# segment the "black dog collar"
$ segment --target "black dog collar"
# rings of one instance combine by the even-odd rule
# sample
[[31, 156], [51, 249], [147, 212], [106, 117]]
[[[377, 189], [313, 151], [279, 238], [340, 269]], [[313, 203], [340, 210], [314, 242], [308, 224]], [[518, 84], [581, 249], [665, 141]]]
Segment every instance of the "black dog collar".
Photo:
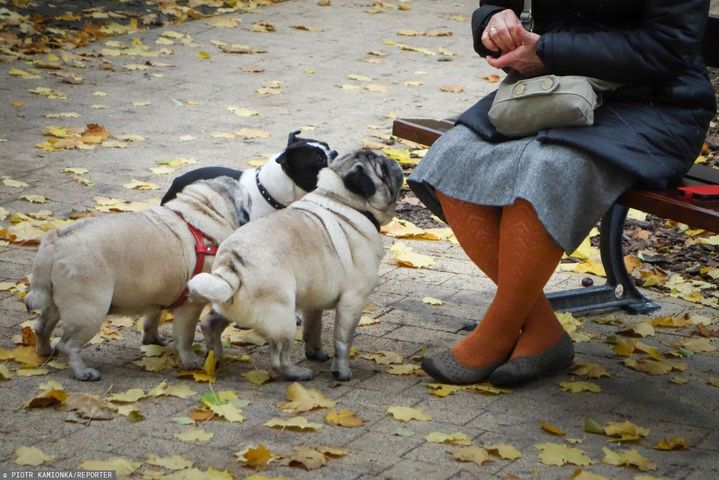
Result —
[[259, 177], [261, 168], [257, 168], [255, 178], [257, 187], [264, 200], [266, 200], [274, 209], [278, 210], [286, 208], [284, 205], [277, 201], [261, 183]]
[[380, 225], [378, 221], [373, 214], [367, 211], [361, 211], [360, 213], [366, 217], [375, 227], [378, 232], [380, 231]]

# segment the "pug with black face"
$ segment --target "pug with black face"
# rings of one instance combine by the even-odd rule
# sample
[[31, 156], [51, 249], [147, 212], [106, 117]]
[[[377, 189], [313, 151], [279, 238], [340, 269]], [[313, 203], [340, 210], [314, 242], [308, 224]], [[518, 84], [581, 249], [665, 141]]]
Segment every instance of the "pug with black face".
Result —
[[256, 329], [270, 343], [272, 372], [289, 380], [310, 380], [314, 374], [311, 370], [294, 365], [290, 358], [290, 347], [296, 331], [295, 310], [303, 312], [303, 334], [306, 358], [323, 361], [329, 358], [321, 346], [321, 318], [323, 310], [334, 308], [336, 312], [334, 334], [335, 355], [331, 371], [340, 380], [350, 380], [349, 354], [354, 332], [370, 293], [377, 284], [380, 260], [385, 255], [378, 228], [392, 220], [403, 179], [402, 171], [396, 161], [367, 151], [359, 151], [334, 159], [319, 175], [317, 189], [282, 211], [243, 226], [222, 243], [213, 264], [212, 272], [195, 276], [188, 284], [191, 299], [213, 302], [212, 313], [201, 321], [208, 348], [218, 357], [222, 356], [221, 333], [229, 319], [243, 327]]

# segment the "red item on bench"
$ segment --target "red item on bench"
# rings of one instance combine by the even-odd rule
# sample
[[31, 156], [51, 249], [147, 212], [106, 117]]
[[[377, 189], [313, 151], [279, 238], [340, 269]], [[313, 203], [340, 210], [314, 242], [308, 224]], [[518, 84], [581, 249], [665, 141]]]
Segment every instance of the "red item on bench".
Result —
[[694, 186], [678, 187], [678, 189], [684, 193], [685, 198], [690, 199], [694, 198], [701, 200], [719, 200], [719, 185], [702, 185], [700, 186]]

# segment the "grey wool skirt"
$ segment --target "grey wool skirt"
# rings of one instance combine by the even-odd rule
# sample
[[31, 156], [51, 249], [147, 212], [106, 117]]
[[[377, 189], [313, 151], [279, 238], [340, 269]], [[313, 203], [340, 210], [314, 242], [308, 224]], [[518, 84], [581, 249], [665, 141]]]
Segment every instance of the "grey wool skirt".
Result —
[[509, 206], [519, 198], [529, 201], [537, 212], [539, 219], [556, 242], [567, 253], [573, 252], [603, 215], [620, 195], [631, 188], [635, 182], [635, 177], [621, 168], [591, 156], [573, 147], [555, 144], [541, 144], [534, 136], [500, 143], [487, 143], [466, 126], [457, 125], [445, 134], [433, 145], [408, 179], [410, 187], [429, 209], [442, 218], [441, 207], [432, 192], [435, 188], [451, 198], [487, 206]]

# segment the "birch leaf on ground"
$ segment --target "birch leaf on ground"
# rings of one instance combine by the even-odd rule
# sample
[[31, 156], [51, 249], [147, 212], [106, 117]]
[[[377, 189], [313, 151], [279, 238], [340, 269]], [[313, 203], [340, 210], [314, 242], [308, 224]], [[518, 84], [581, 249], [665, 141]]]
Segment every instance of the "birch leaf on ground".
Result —
[[337, 402], [328, 399], [323, 396], [321, 392], [313, 389], [307, 389], [296, 381], [287, 388], [287, 393], [288, 402], [283, 402], [277, 405], [284, 412], [300, 413], [321, 408], [329, 408], [334, 406]]
[[0, 365], [0, 380], [8, 380], [12, 378], [12, 373], [6, 366], [2, 365]]
[[490, 455], [484, 448], [478, 447], [467, 447], [463, 448], [455, 449], [449, 451], [448, 453], [452, 454], [453, 458], [461, 462], [471, 462], [481, 466], [483, 464], [491, 461]]
[[467, 446], [472, 444], [471, 439], [464, 433], [460, 432], [456, 432], [451, 434], [447, 434], [439, 432], [431, 432], [425, 436], [425, 441], [432, 443], [442, 443], [446, 444], [455, 445]]
[[115, 471], [118, 477], [128, 477], [141, 467], [142, 463], [140, 462], [135, 462], [119, 457], [113, 457], [106, 460], [87, 460], [80, 464], [78, 468], [82, 470], [108, 470]]
[[483, 447], [492, 455], [498, 456], [502, 459], [509, 460], [514, 460], [522, 457], [521, 452], [517, 448], [512, 445], [508, 444], [495, 444]]
[[413, 420], [424, 421], [428, 421], [432, 420], [432, 417], [422, 410], [408, 407], [398, 406], [392, 406], [387, 409], [387, 413], [391, 414], [395, 420], [406, 422]]
[[534, 446], [540, 451], [539, 461], [547, 465], [553, 465], [560, 466], [570, 464], [581, 466], [586, 466], [592, 464], [591, 459], [587, 456], [585, 452], [578, 448], [572, 447], [568, 447], [562, 444], [550, 443], [542, 443]]
[[603, 463], [618, 466], [632, 466], [637, 468], [642, 471], [656, 470], [656, 465], [648, 459], [640, 454], [637, 450], [633, 449], [626, 450], [622, 452], [615, 452], [603, 446], [603, 451], [605, 455], [602, 460]]
[[15, 452], [16, 457], [15, 462], [17, 465], [32, 466], [37, 466], [46, 462], [50, 462], [56, 459], [57, 457], [53, 455], [49, 455], [45, 453], [39, 448], [33, 446], [29, 447], [21, 446], [16, 449]]

